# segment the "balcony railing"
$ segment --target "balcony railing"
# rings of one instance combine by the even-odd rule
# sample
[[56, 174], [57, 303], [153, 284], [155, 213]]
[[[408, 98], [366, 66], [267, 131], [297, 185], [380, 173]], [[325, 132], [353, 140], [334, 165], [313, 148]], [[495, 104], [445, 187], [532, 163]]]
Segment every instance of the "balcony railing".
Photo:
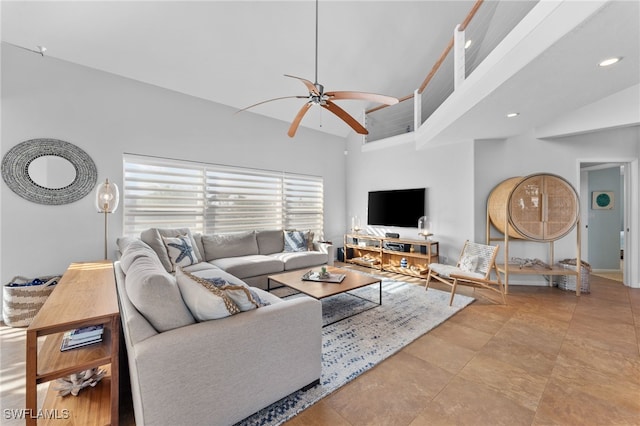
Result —
[[372, 142], [414, 131], [422, 125], [441, 104], [454, 92], [456, 84], [461, 84], [494, 49], [517, 25], [539, 1], [490, 1], [478, 0], [462, 22], [453, 29], [453, 36], [420, 86], [413, 93], [401, 98], [399, 103], [391, 106], [384, 105], [365, 111], [365, 125], [370, 134], [363, 137], [365, 143]]

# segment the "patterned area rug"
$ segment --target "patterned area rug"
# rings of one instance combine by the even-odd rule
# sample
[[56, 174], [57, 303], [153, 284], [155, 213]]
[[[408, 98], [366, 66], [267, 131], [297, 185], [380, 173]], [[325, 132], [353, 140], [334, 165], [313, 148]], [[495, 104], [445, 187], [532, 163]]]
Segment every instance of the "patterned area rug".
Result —
[[[446, 320], [472, 302], [473, 298], [460, 295], [456, 295], [453, 306], [448, 306], [450, 294], [436, 289], [425, 291], [423, 286], [396, 281], [383, 279], [382, 306], [377, 306], [380, 288], [378, 284], [351, 291], [362, 298], [346, 294], [337, 295], [323, 300], [323, 321], [325, 325], [352, 313], [366, 310], [361, 313], [323, 328], [322, 359], [322, 370], [320, 384], [306, 391], [297, 391], [242, 421], [237, 425], [280, 425], [393, 354]], [[306, 297], [296, 295], [288, 297]]]

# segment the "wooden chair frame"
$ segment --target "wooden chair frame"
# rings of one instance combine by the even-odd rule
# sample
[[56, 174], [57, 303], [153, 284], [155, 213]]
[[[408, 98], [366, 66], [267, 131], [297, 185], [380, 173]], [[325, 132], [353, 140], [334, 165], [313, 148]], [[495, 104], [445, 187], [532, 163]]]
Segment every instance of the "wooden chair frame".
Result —
[[[503, 304], [506, 304], [505, 287], [502, 281], [495, 262], [499, 249], [498, 245], [494, 246], [479, 244], [467, 240], [462, 250], [455, 268], [449, 265], [437, 264], [430, 264], [424, 290], [428, 290], [430, 282], [432, 278], [451, 286], [451, 296], [449, 304], [451, 306], [453, 302], [456, 290], [458, 285], [470, 286], [476, 288], [482, 288], [497, 292], [501, 295]], [[477, 256], [478, 263], [476, 269], [476, 276], [472, 276], [461, 268], [461, 263], [466, 256]], [[492, 281], [491, 276], [492, 271], [495, 272], [496, 279]]]

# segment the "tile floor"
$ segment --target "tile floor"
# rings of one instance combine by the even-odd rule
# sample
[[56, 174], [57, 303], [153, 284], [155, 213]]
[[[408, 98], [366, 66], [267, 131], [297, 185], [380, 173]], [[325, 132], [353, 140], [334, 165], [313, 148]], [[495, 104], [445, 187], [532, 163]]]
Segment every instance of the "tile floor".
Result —
[[[577, 298], [574, 293], [546, 287], [511, 286], [507, 306], [494, 304], [485, 291], [475, 290], [477, 301], [440, 326], [288, 422], [289, 426], [310, 425], [353, 426], [362, 425], [640, 425], [640, 289], [630, 289], [615, 281], [591, 275], [591, 293]], [[0, 330], [2, 359], [0, 367], [2, 409], [22, 406], [24, 399], [24, 332], [2, 326]], [[121, 424], [132, 425], [130, 408], [124, 403]], [[400, 280], [422, 283], [407, 277], [387, 274]], [[474, 289], [462, 288], [463, 294], [474, 295]]]
[[[495, 305], [487, 297], [495, 298], [488, 291], [474, 290], [477, 301], [440, 326], [288, 422], [288, 426], [311, 425], [412, 425], [640, 425], [640, 289], [630, 289], [613, 280], [590, 276], [591, 293], [577, 298], [574, 293], [547, 287], [511, 286], [507, 306]], [[463, 294], [473, 295], [474, 289], [464, 288]]]

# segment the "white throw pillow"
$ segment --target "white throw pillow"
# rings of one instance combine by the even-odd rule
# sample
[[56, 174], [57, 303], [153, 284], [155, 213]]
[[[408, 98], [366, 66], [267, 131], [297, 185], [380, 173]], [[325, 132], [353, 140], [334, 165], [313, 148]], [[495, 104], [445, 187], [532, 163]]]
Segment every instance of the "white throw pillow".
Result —
[[182, 235], [175, 237], [162, 237], [168, 256], [172, 266], [172, 272], [176, 271], [178, 267], [189, 266], [198, 263], [198, 260], [190, 239], [187, 235]]
[[185, 302], [192, 314], [199, 321], [204, 321], [223, 318], [244, 311], [254, 309], [261, 305], [254, 297], [248, 286], [227, 283], [224, 279], [216, 278], [205, 279], [196, 276], [178, 268], [176, 275], [178, 286]]
[[460, 269], [466, 272], [475, 272], [477, 268], [479, 259], [478, 256], [463, 256], [461, 260], [460, 261]]

